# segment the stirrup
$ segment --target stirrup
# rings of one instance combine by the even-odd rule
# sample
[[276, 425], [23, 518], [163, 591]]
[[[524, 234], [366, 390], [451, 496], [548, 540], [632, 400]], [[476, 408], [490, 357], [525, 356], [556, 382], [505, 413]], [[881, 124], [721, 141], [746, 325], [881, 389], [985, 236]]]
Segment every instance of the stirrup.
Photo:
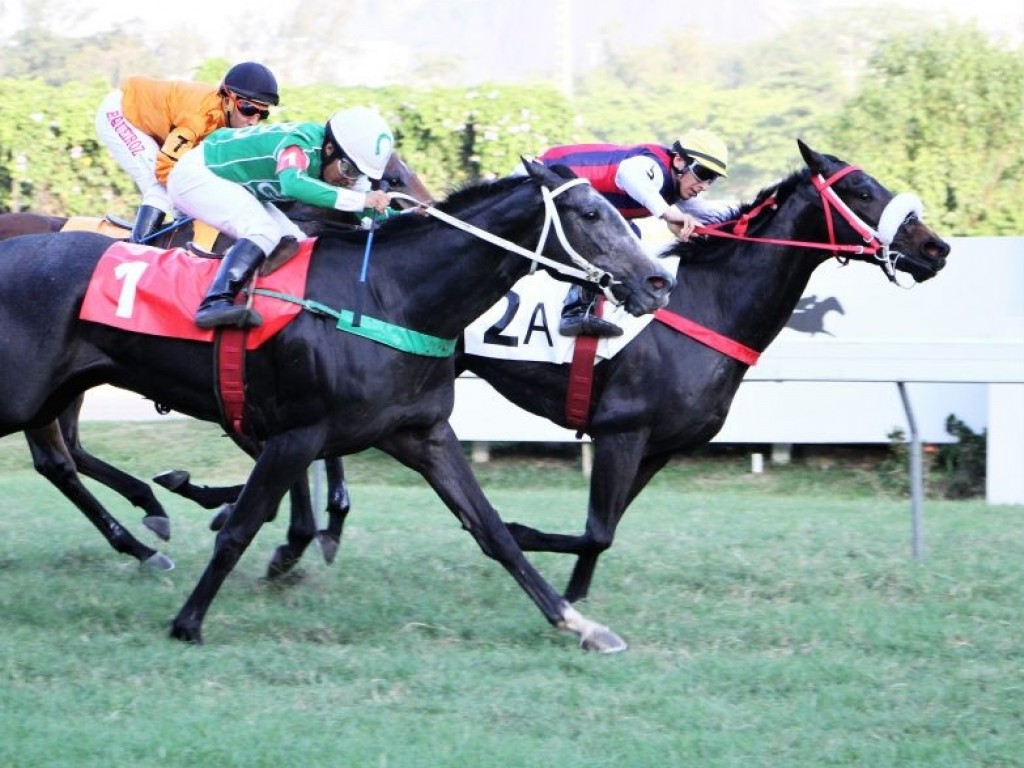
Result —
[[231, 326], [241, 328], [262, 326], [263, 319], [259, 312], [244, 304], [228, 304], [227, 306], [217, 303], [205, 308], [200, 308], [197, 312], [194, 319], [195, 325], [200, 328], [209, 329], [224, 326]]
[[563, 336], [574, 337], [581, 335], [603, 338], [617, 337], [623, 335], [623, 329], [614, 323], [604, 319], [596, 317], [589, 313], [582, 315], [571, 315], [562, 318], [559, 327], [559, 334]]

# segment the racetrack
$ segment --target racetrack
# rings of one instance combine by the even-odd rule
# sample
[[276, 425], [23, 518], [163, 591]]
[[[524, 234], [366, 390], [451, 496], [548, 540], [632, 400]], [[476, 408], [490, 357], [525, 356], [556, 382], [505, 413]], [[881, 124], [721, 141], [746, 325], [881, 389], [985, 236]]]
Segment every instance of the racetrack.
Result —
[[[0, 763], [13, 767], [145, 765], [180, 766], [340, 766], [638, 768], [682, 765], [792, 767], [1018, 765], [1024, 742], [1019, 726], [1024, 704], [1019, 637], [1024, 601], [1024, 507], [993, 507], [981, 502], [929, 501], [928, 557], [914, 563], [906, 546], [906, 499], [873, 485], [880, 473], [840, 464], [773, 466], [755, 477], [745, 461], [672, 463], [635, 502], [600, 570], [585, 611], [624, 634], [631, 649], [612, 657], [588, 655], [547, 624], [496, 564], [487, 559], [419, 478], [384, 456], [359, 454], [348, 461], [354, 504], [338, 560], [328, 567], [310, 551], [297, 580], [274, 588], [261, 580], [267, 557], [285, 533], [280, 519], [259, 534], [209, 615], [206, 646], [188, 647], [167, 639], [168, 623], [210, 557], [208, 515], [158, 489], [176, 526], [167, 550], [179, 568], [159, 575], [144, 575], [134, 562], [111, 551], [86, 521], [33, 470], [20, 434], [0, 439]], [[140, 476], [185, 462], [205, 480], [237, 480], [248, 460], [209, 425], [180, 420], [168, 425], [95, 423], [86, 435], [91, 448]], [[505, 518], [558, 530], [577, 531], [583, 522], [586, 488], [570, 459], [497, 457], [474, 470]], [[534, 563], [559, 586], [571, 564], [561, 555], [534, 556]], [[126, 525], [139, 532], [138, 513], [120, 500], [110, 505]]]

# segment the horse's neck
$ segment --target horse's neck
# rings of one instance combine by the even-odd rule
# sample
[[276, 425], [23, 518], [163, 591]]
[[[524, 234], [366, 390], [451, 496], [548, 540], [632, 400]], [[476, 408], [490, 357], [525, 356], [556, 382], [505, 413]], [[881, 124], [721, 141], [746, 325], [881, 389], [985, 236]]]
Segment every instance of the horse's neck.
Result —
[[820, 252], [797, 247], [759, 246], [730, 241], [726, 247], [730, 252], [712, 261], [693, 264], [681, 263], [677, 275], [679, 287], [674, 291], [669, 309], [756, 350], [763, 351], [784, 327], [802, 295], [814, 270], [824, 260]]
[[512, 288], [516, 281], [528, 273], [531, 263], [523, 257], [471, 235], [453, 230], [449, 236], [437, 239], [438, 245], [423, 247], [423, 240], [413, 241], [405, 251], [409, 257], [391, 273], [395, 291], [390, 301], [398, 303], [405, 323], [414, 328], [446, 338], [458, 338], [471, 322], [491, 307]]

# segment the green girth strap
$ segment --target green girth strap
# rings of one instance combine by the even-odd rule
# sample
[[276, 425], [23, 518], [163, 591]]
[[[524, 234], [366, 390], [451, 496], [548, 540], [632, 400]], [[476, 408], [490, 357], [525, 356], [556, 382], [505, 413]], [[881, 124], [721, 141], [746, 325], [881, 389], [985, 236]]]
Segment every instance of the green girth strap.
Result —
[[365, 315], [360, 316], [358, 325], [354, 325], [355, 313], [350, 310], [334, 310], [317, 302], [265, 289], [256, 288], [254, 293], [297, 304], [311, 313], [329, 316], [337, 319], [337, 329], [361, 336], [407, 353], [430, 357], [447, 357], [453, 354], [457, 340], [440, 338], [411, 330]]

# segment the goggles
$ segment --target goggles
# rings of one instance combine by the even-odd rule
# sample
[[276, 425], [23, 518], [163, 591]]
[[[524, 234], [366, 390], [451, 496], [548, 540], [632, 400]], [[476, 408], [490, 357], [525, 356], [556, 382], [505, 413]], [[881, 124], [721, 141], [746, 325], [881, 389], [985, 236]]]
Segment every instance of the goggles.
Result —
[[269, 108], [265, 105], [245, 99], [234, 94], [232, 94], [235, 106], [238, 112], [245, 117], [252, 117], [258, 115], [261, 121], [269, 118], [270, 114]]
[[348, 181], [353, 182], [363, 175], [356, 164], [352, 160], [339, 150], [339, 154], [336, 161], [340, 175]]
[[720, 173], [714, 170], [700, 164], [695, 161], [684, 167], [682, 173], [691, 172], [699, 182], [710, 184], [720, 177]]

